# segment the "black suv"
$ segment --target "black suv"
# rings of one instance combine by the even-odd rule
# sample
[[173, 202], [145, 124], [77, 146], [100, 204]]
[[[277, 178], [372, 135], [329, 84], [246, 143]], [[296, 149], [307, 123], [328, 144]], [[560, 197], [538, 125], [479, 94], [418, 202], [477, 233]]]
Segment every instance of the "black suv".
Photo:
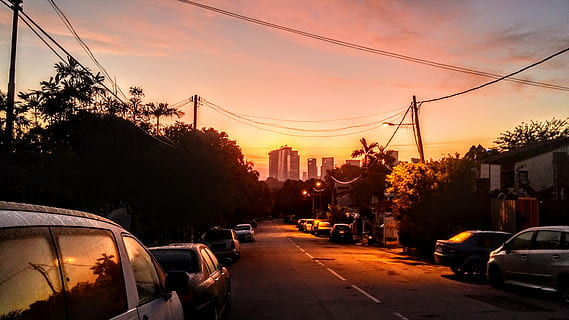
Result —
[[480, 277], [484, 277], [486, 272], [486, 265], [489, 257], [489, 253], [500, 246], [511, 237], [511, 233], [496, 231], [486, 231], [473, 230], [461, 232], [447, 240], [437, 240], [435, 248], [434, 257], [436, 263], [450, 267], [455, 274], [460, 275], [466, 273]]

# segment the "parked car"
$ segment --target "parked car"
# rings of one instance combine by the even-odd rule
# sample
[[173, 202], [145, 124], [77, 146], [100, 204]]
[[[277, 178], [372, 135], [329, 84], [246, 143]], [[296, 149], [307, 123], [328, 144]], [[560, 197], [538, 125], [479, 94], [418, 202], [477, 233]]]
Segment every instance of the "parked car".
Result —
[[218, 259], [226, 258], [230, 258], [237, 261], [240, 257], [240, 243], [234, 230], [232, 229], [224, 229], [214, 228], [206, 231], [202, 237], [202, 241], [213, 251]]
[[437, 240], [435, 247], [434, 258], [436, 263], [449, 267], [455, 274], [460, 275], [467, 273], [474, 276], [484, 277], [486, 272], [486, 266], [490, 251], [494, 250], [504, 243], [512, 234], [507, 232], [491, 231], [470, 230], [459, 233], [446, 240]]
[[183, 319], [183, 309], [176, 291], [184, 287], [189, 280], [188, 275], [183, 272], [165, 273], [147, 249], [131, 234], [115, 222], [96, 215], [78, 211], [35, 205], [0, 201], [0, 319], [46, 319], [50, 320], [73, 319]]
[[314, 219], [312, 223], [312, 230], [309, 232], [312, 233], [314, 235], [316, 235], [316, 232], [320, 223], [328, 220], [320, 219]]
[[315, 219], [305, 219], [305, 220], [302, 225], [301, 231], [309, 233], [312, 232], [313, 228], [313, 224]]
[[330, 236], [331, 229], [332, 227], [330, 222], [324, 221], [320, 221], [322, 222], [318, 223], [317, 227], [315, 227], [315, 231], [314, 232], [316, 236], [324, 235], [329, 236]]
[[493, 286], [498, 287], [505, 283], [550, 291], [557, 292], [565, 302], [569, 304], [569, 226], [548, 226], [546, 227], [534, 227], [518, 232], [497, 249], [491, 252], [487, 267], [489, 281]]
[[239, 241], [254, 241], [255, 239], [255, 235], [254, 237], [255, 232], [252, 225], [250, 224], [237, 224], [234, 229], [236, 234]]
[[206, 245], [198, 243], [177, 243], [166, 246], [148, 248], [167, 273], [176, 272], [185, 272], [189, 274], [189, 281], [186, 287], [177, 291], [183, 306], [186, 319], [194, 319], [197, 317], [208, 319], [217, 319], [231, 308], [231, 287], [230, 274], [226, 267], [221, 265], [213, 252]]
[[300, 218], [302, 219], [298, 219], [297, 224], [297, 228], [299, 231], [303, 231], [303, 226], [307, 219], [305, 218]]
[[331, 229], [330, 232], [330, 236], [329, 240], [332, 242], [347, 242], [349, 243], [353, 242], [353, 235], [350, 224], [345, 224], [339, 223], [341, 224], [334, 224]]

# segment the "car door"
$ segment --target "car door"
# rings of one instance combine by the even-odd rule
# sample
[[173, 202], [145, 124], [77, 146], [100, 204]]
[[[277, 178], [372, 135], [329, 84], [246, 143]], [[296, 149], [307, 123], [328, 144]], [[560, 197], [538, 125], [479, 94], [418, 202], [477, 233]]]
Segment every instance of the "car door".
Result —
[[161, 268], [154, 261], [150, 255], [142, 245], [134, 238], [130, 236], [123, 236], [125, 246], [136, 283], [136, 287], [138, 294], [138, 315], [140, 320], [162, 319], [167, 320], [171, 319], [174, 320], [183, 319], [183, 313], [181, 304], [175, 292], [169, 293], [165, 293], [164, 286], [165, 276]]
[[510, 240], [506, 246], [502, 266], [504, 276], [504, 280], [520, 281], [527, 282], [528, 266], [528, 254], [531, 246], [534, 233], [533, 231], [528, 231], [519, 234]]
[[227, 291], [229, 290], [229, 274], [227, 270], [221, 265], [213, 252], [207, 248], [205, 248], [205, 252], [210, 258], [213, 263], [215, 270], [213, 275], [216, 283], [216, 292], [217, 296], [218, 304], [221, 308], [227, 295]]
[[536, 234], [533, 246], [530, 251], [528, 257], [528, 281], [532, 284], [542, 287], [551, 288], [555, 287], [553, 276], [557, 273], [561, 259], [561, 242], [562, 234], [560, 231], [550, 230], [538, 230]]
[[200, 253], [202, 261], [205, 267], [206, 276], [202, 284], [203, 289], [202, 304], [209, 304], [213, 303], [219, 306], [218, 302], [218, 298], [219, 290], [217, 282], [219, 279], [219, 275], [214, 263], [209, 254], [210, 250], [206, 248], [201, 248]]

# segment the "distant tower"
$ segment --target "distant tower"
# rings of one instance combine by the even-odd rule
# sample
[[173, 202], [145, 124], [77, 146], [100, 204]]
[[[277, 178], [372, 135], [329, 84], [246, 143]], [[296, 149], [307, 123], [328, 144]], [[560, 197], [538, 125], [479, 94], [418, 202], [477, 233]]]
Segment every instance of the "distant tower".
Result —
[[276, 179], [280, 181], [293, 180], [299, 180], [300, 172], [300, 157], [298, 151], [292, 150], [292, 147], [284, 146], [277, 150], [273, 150], [269, 152], [269, 176]]
[[307, 179], [317, 179], [318, 177], [317, 159], [315, 158], [308, 158], [307, 161], [308, 174]]
[[360, 167], [361, 164], [360, 160], [346, 160], [346, 165]]
[[332, 157], [323, 157], [322, 160], [321, 172], [320, 173], [320, 178], [323, 179], [327, 176], [327, 170], [333, 170], [334, 168], [334, 158]]

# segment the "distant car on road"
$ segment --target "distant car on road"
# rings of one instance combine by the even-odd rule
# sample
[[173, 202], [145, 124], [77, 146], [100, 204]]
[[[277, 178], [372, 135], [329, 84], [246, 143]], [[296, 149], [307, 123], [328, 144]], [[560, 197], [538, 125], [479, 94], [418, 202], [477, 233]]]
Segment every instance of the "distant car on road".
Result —
[[314, 234], [317, 236], [323, 235], [327, 236], [330, 236], [330, 234], [332, 226], [330, 222], [324, 221], [322, 221], [318, 223], [319, 224], [315, 227]]
[[549, 226], [545, 227], [535, 227], [523, 230], [514, 235], [499, 248], [491, 252], [487, 267], [488, 279], [493, 286], [499, 287], [504, 283], [549, 291], [557, 292], [565, 302], [569, 304], [569, 226]]
[[459, 233], [446, 240], [437, 240], [435, 247], [434, 258], [436, 263], [449, 267], [455, 274], [460, 275], [467, 273], [474, 276], [484, 277], [486, 270], [486, 265], [490, 252], [503, 244], [511, 235], [510, 233], [497, 231], [490, 231], [470, 230]]
[[219, 262], [215, 255], [206, 245], [198, 243], [178, 243], [165, 246], [148, 248], [167, 273], [176, 272], [186, 272], [189, 276], [189, 282], [185, 287], [177, 291], [183, 306], [185, 319], [194, 319], [198, 317], [209, 319], [217, 319], [223, 314], [231, 308], [231, 284], [229, 271], [223, 266]]
[[236, 260], [240, 259], [240, 243], [234, 230], [232, 229], [222, 229], [214, 228], [206, 231], [202, 237], [202, 241], [214, 252], [218, 259], [226, 258], [227, 257]]
[[353, 235], [350, 224], [345, 224], [339, 223], [341, 224], [334, 224], [331, 229], [330, 232], [330, 236], [329, 240], [332, 242], [345, 242], [352, 243], [353, 241]]
[[236, 234], [239, 241], [254, 241], [255, 239], [255, 232], [252, 225], [250, 224], [237, 224], [234, 229]]

